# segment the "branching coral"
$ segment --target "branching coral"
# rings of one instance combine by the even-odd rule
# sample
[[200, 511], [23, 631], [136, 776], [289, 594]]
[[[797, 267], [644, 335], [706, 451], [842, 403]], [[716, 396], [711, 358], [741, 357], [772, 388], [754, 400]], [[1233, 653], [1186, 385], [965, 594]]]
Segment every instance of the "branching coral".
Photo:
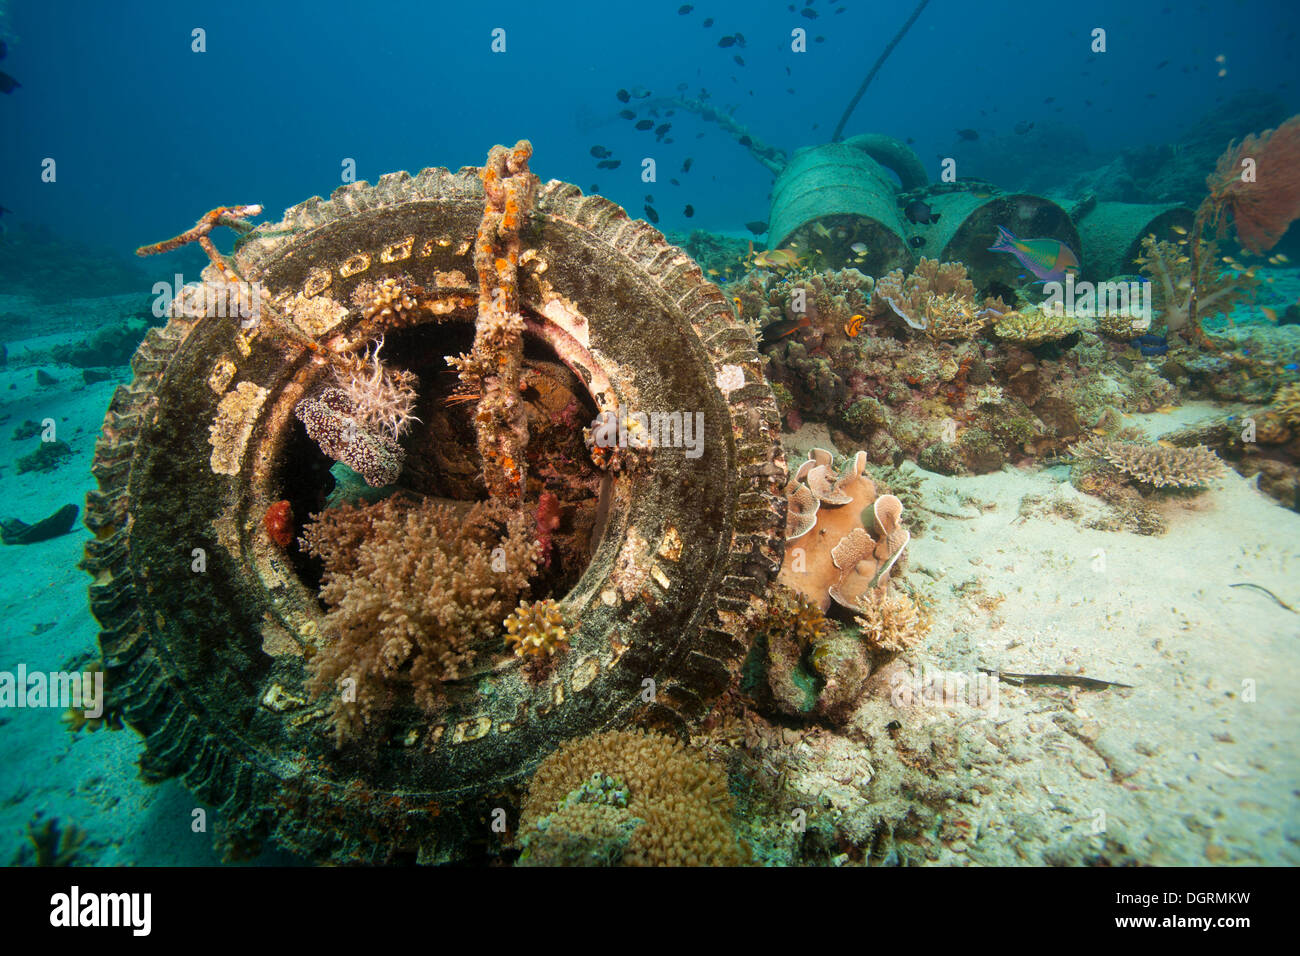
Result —
[[1171, 333], [1183, 331], [1189, 327], [1192, 294], [1195, 288], [1198, 317], [1205, 317], [1219, 313], [1230, 314], [1238, 301], [1253, 294], [1258, 282], [1248, 274], [1219, 271], [1217, 243], [1201, 241], [1196, 276], [1192, 274], [1193, 262], [1181, 243], [1158, 240], [1150, 234], [1142, 242], [1142, 253], [1136, 261], [1142, 272], [1150, 276], [1154, 282], [1153, 305], [1165, 322], [1166, 330]]
[[1116, 470], [1139, 484], [1159, 488], [1187, 489], [1203, 486], [1222, 473], [1222, 460], [1213, 452], [1203, 446], [1184, 448], [1123, 442], [1094, 438], [1070, 448], [1070, 453], [1077, 458], [1089, 458], [1103, 460]]
[[[338, 742], [354, 736], [379, 715], [397, 706], [408, 691], [415, 704], [430, 713], [444, 705], [443, 683], [460, 677], [477, 652], [491, 647], [510, 608], [515, 606], [537, 566], [538, 552], [529, 515], [495, 501], [476, 504], [466, 513], [427, 500], [414, 504], [390, 498], [372, 505], [342, 507], [324, 512], [305, 528], [300, 544], [325, 564], [320, 595], [328, 607], [324, 629], [331, 639], [311, 658], [308, 690], [317, 695], [333, 695], [332, 718]], [[351, 677], [354, 694], [339, 693], [339, 682]]]
[[988, 298], [982, 305], [976, 301], [974, 283], [969, 279], [965, 266], [959, 262], [944, 263], [923, 257], [910, 275], [904, 278], [902, 270], [895, 270], [878, 280], [871, 302], [872, 313], [878, 317], [892, 312], [904, 320], [909, 327], [921, 331], [933, 341], [948, 341], [971, 338], [1009, 308], [1000, 298]]
[[562, 612], [554, 600], [546, 600], [521, 603], [505, 620], [506, 633], [505, 640], [514, 650], [516, 656], [550, 657], [568, 650], [568, 633]]
[[[520, 826], [521, 843], [537, 845], [540, 823], [562, 809], [574, 790], [597, 775], [616, 779], [616, 789], [626, 788], [625, 808], [619, 800], [601, 802], [576, 800], [568, 805], [616, 807], [627, 815], [585, 814], [596, 838], [585, 842], [586, 846], [608, 845], [612, 836], [618, 842], [633, 820], [644, 821], [633, 827], [621, 853], [621, 864], [636, 866], [725, 866], [745, 863], [748, 856], [737, 839], [731, 823], [732, 803], [725, 771], [698, 758], [673, 739], [641, 730], [606, 732], [567, 742], [538, 766], [523, 802]], [[585, 822], [571, 817], [565, 820], [569, 833]], [[584, 841], [576, 840], [569, 844], [584, 845]]]

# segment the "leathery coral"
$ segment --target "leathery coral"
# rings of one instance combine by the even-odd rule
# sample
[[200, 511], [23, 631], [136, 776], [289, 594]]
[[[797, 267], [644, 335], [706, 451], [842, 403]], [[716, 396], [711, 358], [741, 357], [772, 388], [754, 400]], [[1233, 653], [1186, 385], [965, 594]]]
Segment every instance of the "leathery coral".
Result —
[[910, 275], [905, 278], [902, 270], [895, 270], [882, 277], [876, 284], [870, 305], [873, 315], [880, 316], [892, 311], [910, 327], [920, 331], [933, 341], [949, 341], [973, 337], [1000, 315], [1010, 310], [1000, 298], [987, 298], [982, 305], [976, 301], [974, 283], [969, 279], [965, 266], [959, 262], [944, 263], [923, 257]]
[[[877, 495], [874, 482], [865, 475], [866, 452], [858, 451], [843, 474], [834, 471], [832, 454], [822, 449], [814, 449], [786, 488], [788, 506], [786, 555], [778, 581], [804, 596], [824, 612], [832, 602], [855, 611], [872, 590], [881, 597], [911, 537], [901, 524], [902, 502], [893, 495]], [[862, 515], [871, 508], [871, 530], [864, 525]]]
[[1102, 459], [1119, 472], [1140, 484], [1158, 488], [1193, 488], [1203, 486], [1223, 472], [1223, 462], [1214, 452], [1203, 446], [1184, 448], [1124, 442], [1094, 438], [1070, 448], [1071, 454], [1078, 458]]
[[[477, 653], [491, 653], [509, 609], [516, 605], [539, 561], [529, 515], [494, 501], [474, 504], [468, 511], [425, 499], [417, 503], [390, 498], [371, 505], [338, 507], [316, 515], [300, 538], [304, 550], [324, 563], [320, 596], [328, 607], [323, 630], [329, 639], [310, 660], [308, 690], [317, 696], [332, 695], [332, 724], [339, 744], [376, 722], [378, 717], [409, 698], [426, 712], [436, 712], [444, 705], [443, 683], [460, 677]], [[355, 681], [353, 695], [340, 693], [339, 683], [347, 677]]]
[[[726, 866], [747, 863], [748, 855], [736, 837], [731, 822], [733, 804], [724, 770], [699, 758], [669, 737], [640, 730], [614, 730], [567, 742], [538, 766], [523, 802], [519, 832], [522, 841], [535, 845], [540, 822], [558, 812], [572, 793], [595, 775], [616, 780], [627, 799], [618, 799], [620, 818], [590, 821], [626, 843], [621, 849], [621, 864], [635, 866]], [[620, 824], [630, 825], [633, 819], [641, 821], [627, 838]]]

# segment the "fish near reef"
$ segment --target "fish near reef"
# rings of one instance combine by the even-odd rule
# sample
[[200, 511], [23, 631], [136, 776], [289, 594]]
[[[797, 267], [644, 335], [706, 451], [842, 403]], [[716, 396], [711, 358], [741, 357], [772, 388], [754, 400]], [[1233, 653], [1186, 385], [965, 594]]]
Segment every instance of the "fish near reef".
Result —
[[797, 318], [780, 320], [765, 327], [761, 333], [761, 344], [772, 344], [782, 339], [792, 335], [799, 330], [811, 326], [811, 322], [807, 314], [801, 314]]
[[1039, 282], [1062, 282], [1068, 273], [1078, 273], [1080, 261], [1070, 248], [1058, 240], [1047, 238], [1027, 240], [1018, 239], [1006, 227], [998, 226], [998, 237], [988, 251], [1007, 252], [1013, 254], [1023, 266], [1033, 274]]
[[930, 206], [924, 201], [917, 199], [907, 204], [904, 210], [905, 217], [913, 224], [929, 224], [938, 223], [941, 214], [934, 213]]
[[1166, 354], [1168, 350], [1167, 336], [1147, 333], [1131, 341], [1144, 356], [1154, 356]]

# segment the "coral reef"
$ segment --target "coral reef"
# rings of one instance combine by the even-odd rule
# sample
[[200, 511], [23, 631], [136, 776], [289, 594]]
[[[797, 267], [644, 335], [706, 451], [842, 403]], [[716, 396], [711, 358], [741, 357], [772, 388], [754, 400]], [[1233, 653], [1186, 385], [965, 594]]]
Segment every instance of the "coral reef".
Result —
[[[699, 758], [671, 738], [641, 730], [615, 730], [567, 742], [538, 766], [523, 801], [519, 831], [521, 845], [536, 848], [541, 833], [556, 826], [553, 814], [560, 810], [566, 834], [561, 844], [583, 848], [602, 847], [616, 848], [622, 866], [726, 866], [744, 864], [749, 857], [732, 830], [732, 801], [724, 770]], [[593, 790], [606, 795], [602, 802], [569, 797], [596, 776], [602, 781]], [[607, 807], [620, 812], [612, 814], [584, 812], [581, 816], [562, 813], [567, 801], [568, 806]]]
[[[495, 501], [477, 503], [466, 512], [427, 499], [415, 504], [390, 498], [373, 505], [337, 507], [315, 516], [299, 540], [304, 550], [325, 564], [320, 593], [329, 610], [326, 616], [327, 641], [311, 659], [308, 689], [318, 696], [332, 696], [332, 721], [338, 743], [354, 736], [398, 704], [405, 691], [424, 712], [436, 712], [445, 704], [444, 684], [461, 676], [476, 654], [496, 640], [509, 609], [515, 606], [537, 567], [538, 551], [528, 516]], [[354, 680], [355, 695], [339, 694], [337, 684], [346, 677]]]
[[1118, 472], [1141, 485], [1157, 489], [1185, 489], [1203, 487], [1222, 473], [1222, 460], [1210, 450], [1202, 446], [1191, 448], [1168, 447], [1156, 444], [1139, 444], [1094, 438], [1072, 447], [1069, 452], [1077, 458], [1103, 459]]
[[73, 455], [72, 448], [60, 439], [48, 442], [42, 442], [35, 451], [17, 459], [17, 472], [21, 474], [31, 472], [44, 472], [51, 471], [60, 466]]
[[1273, 399], [1273, 408], [1278, 416], [1290, 426], [1300, 428], [1300, 383], [1291, 383], [1279, 389]]
[[621, 863], [634, 831], [646, 822], [628, 811], [628, 788], [617, 778], [597, 772], [581, 786], [568, 794], [553, 812], [537, 820], [533, 828], [519, 839], [521, 853], [516, 865], [524, 867], [543, 867], [560, 866], [595, 867], [614, 866]]
[[979, 304], [976, 299], [976, 291], [964, 265], [958, 262], [941, 263], [937, 260], [922, 257], [913, 271], [905, 279], [902, 270], [893, 270], [878, 281], [871, 303], [871, 313], [878, 317], [891, 311], [904, 321], [908, 327], [921, 331], [932, 341], [948, 341], [972, 338], [1000, 315], [1011, 310], [1000, 298], [989, 297]]
[[1019, 310], [1009, 311], [997, 317], [993, 325], [993, 332], [999, 339], [1026, 348], [1031, 348], [1062, 339], [1078, 331], [1080, 326], [1075, 318], [1063, 312], [1059, 314], [1036, 307], [1027, 307]]

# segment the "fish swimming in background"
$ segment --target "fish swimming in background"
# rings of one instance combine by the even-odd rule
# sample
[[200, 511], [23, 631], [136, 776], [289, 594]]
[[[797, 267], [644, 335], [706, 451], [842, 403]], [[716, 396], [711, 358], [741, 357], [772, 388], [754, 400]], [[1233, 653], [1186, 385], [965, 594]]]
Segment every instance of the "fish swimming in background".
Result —
[[1039, 282], [1062, 282], [1068, 273], [1078, 273], [1080, 261], [1070, 248], [1058, 240], [1047, 238], [1027, 240], [1018, 239], [1006, 227], [998, 226], [998, 237], [988, 251], [1008, 252], [1014, 255], [1024, 267], [1034, 274]]
[[1154, 356], [1166, 354], [1168, 350], [1167, 336], [1149, 333], [1132, 340], [1132, 344], [1137, 346], [1143, 356]]
[[791, 249], [764, 250], [754, 253], [752, 240], [749, 247], [751, 260], [754, 265], [763, 268], [785, 269], [798, 266], [800, 261], [797, 253]]
[[958, 138], [964, 141], [974, 141], [979, 139], [979, 135], [977, 131], [973, 129], [968, 128], [957, 130], [957, 134]]
[[0, 71], [0, 93], [8, 94], [22, 85], [15, 79], [6, 73]]
[[745, 224], [747, 229], [756, 235], [759, 235], [766, 232], [768, 228], [768, 223], [763, 221], [752, 221]]
[[914, 224], [929, 224], [938, 223], [941, 214], [934, 213], [930, 206], [924, 201], [917, 199], [909, 203], [904, 210], [904, 214], [908, 221]]

